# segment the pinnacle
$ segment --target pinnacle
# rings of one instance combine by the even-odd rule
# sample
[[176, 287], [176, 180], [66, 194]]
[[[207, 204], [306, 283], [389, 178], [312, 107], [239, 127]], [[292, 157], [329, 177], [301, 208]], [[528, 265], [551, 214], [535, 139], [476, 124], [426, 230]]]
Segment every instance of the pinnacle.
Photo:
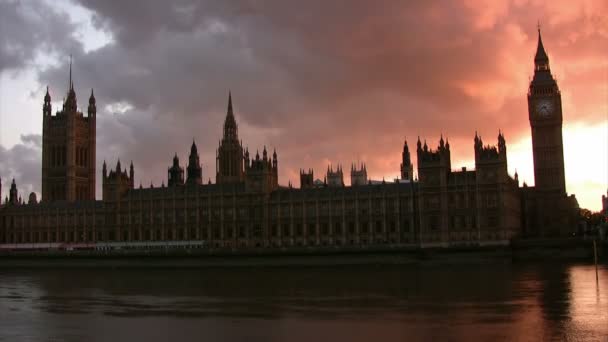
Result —
[[544, 62], [548, 61], [548, 57], [544, 48], [544, 46], [542, 40], [540, 29], [540, 26], [538, 29], [538, 40], [537, 49], [535, 57], [535, 62]]

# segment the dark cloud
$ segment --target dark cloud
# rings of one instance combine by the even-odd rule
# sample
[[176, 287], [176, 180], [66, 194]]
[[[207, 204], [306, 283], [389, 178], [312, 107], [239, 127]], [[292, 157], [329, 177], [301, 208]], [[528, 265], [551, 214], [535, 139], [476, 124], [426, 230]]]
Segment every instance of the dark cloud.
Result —
[[34, 1], [0, 0], [0, 72], [8, 70], [16, 70], [33, 62], [39, 53], [49, 54], [62, 53], [81, 46], [72, 36], [75, 29], [67, 14], [56, 11], [44, 2]]
[[[132, 1], [82, 0], [77, 2], [92, 11], [95, 26], [113, 34], [113, 42], [89, 53], [77, 49], [74, 70], [80, 103], [84, 104], [90, 88], [94, 86], [99, 108], [98, 159], [114, 163], [117, 157], [134, 160], [138, 178], [160, 182], [175, 151], [185, 160], [191, 139], [195, 137], [203, 156], [205, 178], [215, 176], [215, 150], [221, 131], [228, 89], [233, 91], [242, 140], [253, 152], [265, 144], [278, 149], [282, 184], [294, 179], [299, 167], [314, 167], [319, 175], [329, 162], [346, 164], [358, 160], [366, 161], [374, 177], [397, 175], [402, 139], [407, 136], [413, 153], [416, 136], [427, 137], [433, 147], [441, 133], [450, 137], [454, 160], [472, 159], [472, 137], [476, 129], [483, 133], [487, 143], [494, 143], [499, 127], [506, 131], [508, 141], [528, 134], [526, 90], [536, 43], [535, 26], [538, 18], [547, 18], [544, 39], [556, 72], [563, 72], [578, 83], [561, 82], [565, 96], [595, 88], [603, 81], [597, 76], [587, 85], [584, 76], [568, 66], [580, 56], [586, 56], [590, 64], [585, 70], [596, 76], [608, 51], [606, 22], [598, 18], [607, 5], [599, 0], [592, 11], [570, 10], [571, 3], [556, 3], [548, 10], [543, 5], [497, 1], [481, 6], [472, 1], [318, 1], [219, 1]], [[54, 100], [62, 98], [67, 70], [65, 65], [40, 72], [40, 82], [51, 84]], [[575, 102], [576, 113], [564, 113], [568, 119], [603, 120], [589, 104]], [[122, 114], [103, 106], [119, 104], [131, 106]]]

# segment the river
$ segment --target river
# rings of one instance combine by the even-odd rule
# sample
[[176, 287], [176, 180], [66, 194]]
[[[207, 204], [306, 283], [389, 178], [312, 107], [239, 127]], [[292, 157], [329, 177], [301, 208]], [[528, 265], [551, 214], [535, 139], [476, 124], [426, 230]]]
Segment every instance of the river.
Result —
[[589, 341], [608, 340], [608, 267], [600, 266], [598, 285], [593, 264], [497, 264], [483, 265], [447, 265], [288, 267], [247, 267], [188, 269], [113, 269], [0, 270], [0, 341], [358, 341], [446, 341], [530, 341], [553, 340]]

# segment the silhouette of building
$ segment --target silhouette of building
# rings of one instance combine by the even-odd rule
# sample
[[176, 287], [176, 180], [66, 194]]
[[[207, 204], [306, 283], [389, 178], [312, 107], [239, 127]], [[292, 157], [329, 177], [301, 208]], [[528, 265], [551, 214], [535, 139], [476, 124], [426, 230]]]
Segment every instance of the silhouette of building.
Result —
[[366, 166], [363, 162], [360, 166], [354, 165], [356, 164], [351, 165], [351, 186], [363, 185], [367, 185], [368, 183], [368, 178]]
[[539, 28], [537, 49], [534, 61], [534, 75], [529, 87], [528, 96], [528, 111], [532, 137], [535, 187], [525, 187], [522, 192], [523, 225], [526, 235], [533, 236], [544, 236], [567, 235], [577, 223], [578, 204], [574, 195], [568, 196], [566, 190], [563, 150], [562, 127], [563, 119], [561, 97], [561, 93], [557, 84], [550, 71], [549, 59], [543, 45], [541, 34]]
[[400, 178], [393, 181], [371, 181], [365, 164], [351, 166], [351, 186], [345, 186], [341, 165], [329, 166], [323, 180], [315, 180], [313, 169], [300, 169], [300, 188], [278, 185], [278, 156], [275, 149], [270, 157], [266, 147], [252, 157], [239, 139], [237, 122], [230, 93], [223, 132], [216, 154], [216, 183], [203, 184], [197, 145], [192, 143], [185, 175], [176, 152], [167, 174], [167, 185], [134, 188], [135, 171], [132, 162], [128, 171], [118, 161], [114, 170], [108, 171], [104, 160], [102, 174], [102, 200], [95, 200], [95, 98], [91, 92], [87, 118], [78, 111], [71, 75], [68, 94], [63, 110], [52, 117], [48, 92], [44, 99], [43, 160], [42, 167], [43, 185], [41, 202], [31, 195], [27, 205], [20, 199], [14, 179], [7, 199], [0, 209], [0, 243], [51, 242], [59, 243], [197, 240], [214, 247], [272, 247], [369, 245], [438, 246], [504, 244], [516, 236], [564, 235], [576, 226], [572, 216], [577, 207], [576, 199], [566, 194], [564, 174], [561, 101], [558, 87], [550, 72], [547, 54], [544, 50], [539, 32], [538, 50], [535, 59], [535, 73], [528, 96], [536, 186], [519, 188], [517, 174], [512, 178], [507, 171], [507, 147], [504, 135], [499, 131], [496, 146], [484, 145], [482, 138], [476, 132], [473, 142], [475, 170], [452, 170], [450, 142], [441, 136], [435, 149], [418, 138], [416, 148], [418, 180], [414, 178], [412, 161], [407, 141], [403, 145]]
[[70, 62], [69, 80], [67, 96], [64, 100], [62, 110], [52, 115], [51, 97], [48, 88], [43, 102], [43, 133], [42, 156], [42, 201], [51, 201], [64, 200], [68, 201], [85, 200], [95, 200], [95, 183], [96, 109], [96, 102], [92, 89], [86, 117], [77, 109], [77, 100], [72, 79], [71, 60]]

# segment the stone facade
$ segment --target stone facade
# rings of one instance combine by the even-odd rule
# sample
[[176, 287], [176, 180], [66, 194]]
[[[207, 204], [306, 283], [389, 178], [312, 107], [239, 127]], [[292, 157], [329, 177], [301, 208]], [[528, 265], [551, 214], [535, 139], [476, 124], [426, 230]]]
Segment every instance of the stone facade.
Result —
[[[73, 243], [119, 241], [157, 241], [200, 240], [213, 247], [261, 247], [383, 245], [424, 247], [507, 243], [512, 238], [525, 235], [540, 235], [563, 231], [545, 228], [546, 216], [558, 206], [566, 214], [552, 215], [565, 228], [577, 201], [565, 193], [561, 131], [561, 107], [557, 85], [550, 83], [546, 55], [543, 49], [536, 57], [535, 78], [532, 82], [529, 96], [536, 176], [550, 179], [537, 179], [537, 186], [519, 188], [517, 176], [511, 177], [507, 171], [507, 148], [504, 135], [499, 131], [496, 146], [484, 145], [481, 136], [474, 135], [475, 170], [452, 170], [450, 143], [441, 136], [435, 149], [418, 139], [416, 148], [418, 180], [415, 176], [407, 140], [403, 145], [400, 178], [392, 181], [373, 181], [368, 178], [366, 165], [351, 165], [351, 186], [344, 185], [342, 166], [328, 167], [324, 180], [314, 179], [313, 169], [300, 170], [300, 188], [279, 185], [277, 151], [270, 155], [265, 147], [252, 158], [239, 139], [231, 94], [216, 160], [216, 183], [203, 184], [197, 146], [193, 141], [185, 174], [176, 154], [168, 171], [167, 185], [134, 188], [134, 168], [132, 162], [127, 173], [118, 160], [115, 170], [108, 171], [104, 161], [102, 173], [102, 200], [94, 200], [95, 100], [91, 93], [88, 118], [77, 111], [72, 82], [63, 111], [51, 118], [49, 94], [44, 99], [43, 197], [39, 203], [33, 195], [26, 205], [18, 195], [16, 183], [11, 184], [10, 196], [0, 208], [0, 243], [52, 242]], [[547, 116], [546, 97], [554, 104], [548, 109], [558, 117]], [[547, 153], [548, 159], [540, 158], [539, 153]]]

